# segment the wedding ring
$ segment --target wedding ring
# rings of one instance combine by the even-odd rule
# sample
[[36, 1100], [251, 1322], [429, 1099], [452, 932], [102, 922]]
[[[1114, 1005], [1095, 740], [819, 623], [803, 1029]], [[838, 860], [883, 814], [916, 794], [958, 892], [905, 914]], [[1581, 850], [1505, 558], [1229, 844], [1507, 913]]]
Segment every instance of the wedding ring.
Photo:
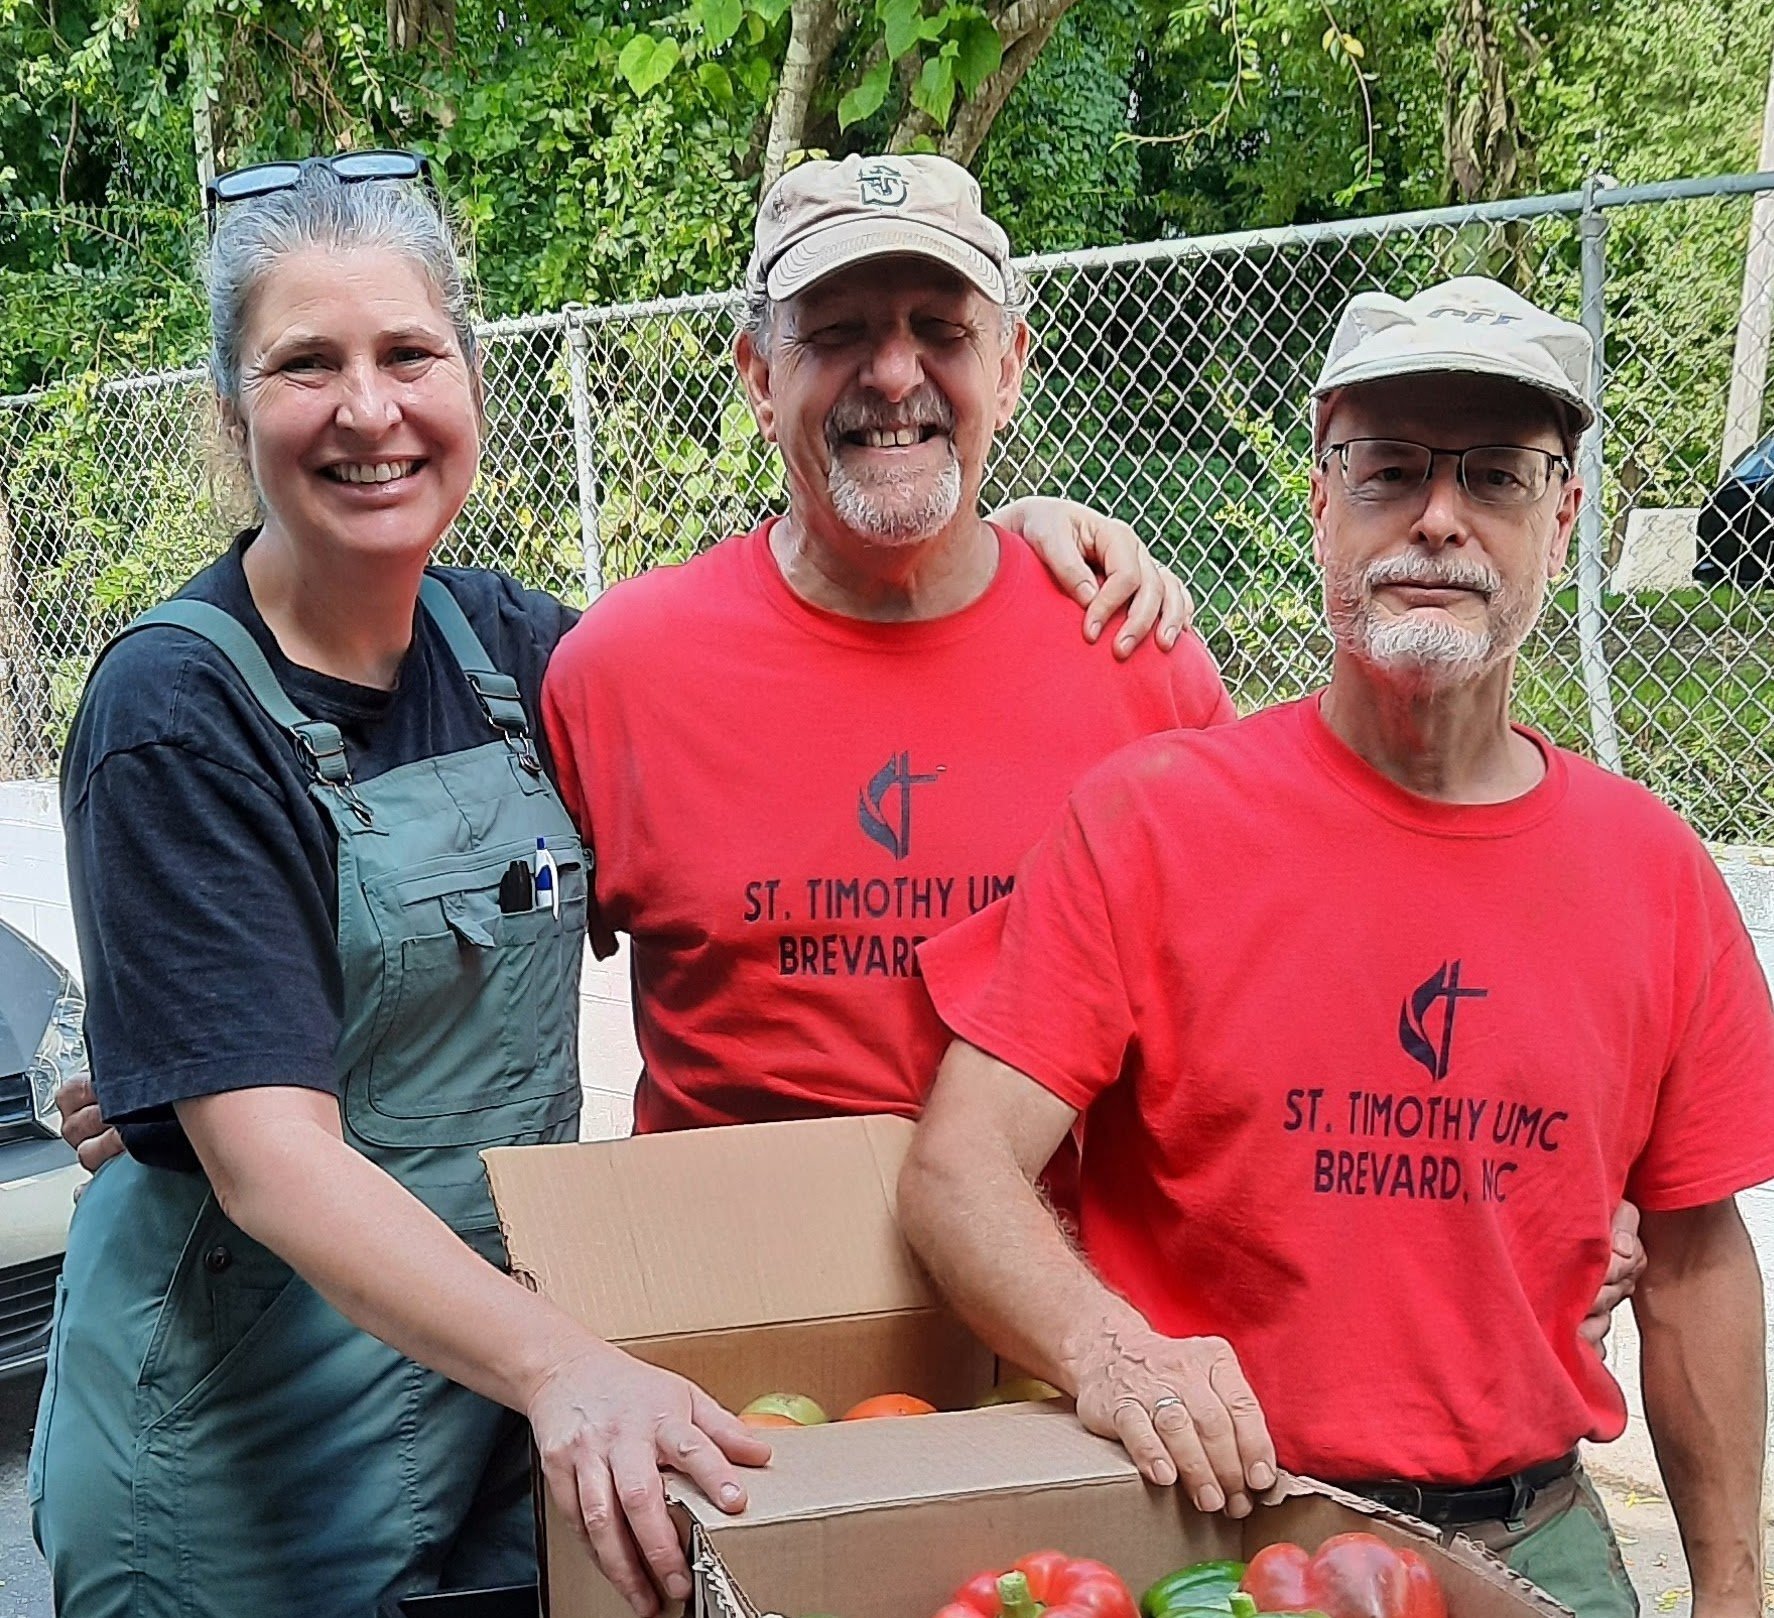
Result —
[[1181, 1397], [1174, 1395], [1166, 1395], [1156, 1400], [1150, 1408], [1149, 1415], [1155, 1419], [1159, 1412], [1170, 1406], [1181, 1406], [1185, 1403]]

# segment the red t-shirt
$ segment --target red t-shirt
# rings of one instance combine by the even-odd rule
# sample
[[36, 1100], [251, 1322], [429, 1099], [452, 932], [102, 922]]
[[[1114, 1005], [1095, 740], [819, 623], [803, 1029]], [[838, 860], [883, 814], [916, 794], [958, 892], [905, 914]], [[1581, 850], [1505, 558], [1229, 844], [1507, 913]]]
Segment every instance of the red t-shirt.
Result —
[[631, 935], [637, 1037], [645, 1066], [636, 1098], [637, 1131], [859, 1112], [915, 1113], [948, 1041], [917, 975], [915, 945], [1008, 891], [1016, 867], [1086, 771], [1125, 743], [1158, 730], [1230, 720], [1234, 712], [1206, 650], [1191, 636], [1166, 655], [1145, 644], [1124, 664], [1082, 639], [1080, 612], [1017, 535], [1000, 534], [1000, 564], [986, 592], [963, 611], [932, 621], [873, 624], [815, 609], [789, 590], [769, 550], [768, 525], [612, 589], [562, 641], [546, 672], [543, 710], [566, 801], [595, 849], [596, 936]]
[[1326, 1478], [1477, 1482], [1563, 1454], [1577, 1439], [1617, 1437], [1626, 1419], [1620, 1388], [1576, 1332], [1606, 1270], [1611, 1212], [1623, 1192], [1654, 1211], [1705, 1204], [1774, 1175], [1774, 1021], [1766, 982], [1728, 890], [1701, 842], [1653, 795], [1545, 742], [1546, 778], [1522, 798], [1492, 806], [1441, 805], [1398, 789], [1345, 747], [1308, 698], [1211, 733], [1147, 738], [1091, 774], [1020, 870], [1012, 897], [920, 951], [930, 993], [953, 1030], [1087, 1114], [1082, 1172], [1081, 1240], [1095, 1268], [1163, 1333], [1228, 1338], [1264, 1407], [1283, 1465]]

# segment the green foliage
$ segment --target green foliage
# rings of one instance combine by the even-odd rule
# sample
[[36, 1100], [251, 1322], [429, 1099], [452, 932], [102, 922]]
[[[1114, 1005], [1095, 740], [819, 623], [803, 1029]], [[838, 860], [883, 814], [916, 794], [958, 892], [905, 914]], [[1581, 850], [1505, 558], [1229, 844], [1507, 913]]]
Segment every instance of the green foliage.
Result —
[[1437, 204], [1442, 201], [1441, 89], [1434, 47], [1445, 9], [1439, 0], [1357, 0], [1328, 7], [1313, 0], [1184, 0], [1160, 12], [1160, 24], [1148, 38], [1135, 81], [1135, 112], [1130, 133], [1139, 143], [1142, 204], [1129, 224], [1136, 235], [1196, 234], [1269, 226]]
[[1020, 252], [1061, 251], [1114, 243], [1130, 238], [1129, 214], [1138, 189], [1138, 158], [1122, 140], [1142, 25], [1141, 0], [1079, 0], [1007, 102], [974, 166], [989, 205]]

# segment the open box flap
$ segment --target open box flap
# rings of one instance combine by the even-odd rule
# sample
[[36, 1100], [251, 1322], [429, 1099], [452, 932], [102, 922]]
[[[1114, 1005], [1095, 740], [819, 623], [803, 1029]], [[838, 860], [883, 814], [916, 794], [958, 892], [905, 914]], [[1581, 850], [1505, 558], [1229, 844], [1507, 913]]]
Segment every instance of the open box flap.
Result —
[[890, 1117], [861, 1117], [687, 1131], [613, 1141], [489, 1149], [483, 1155], [513, 1272], [609, 1341], [621, 1343], [787, 1322], [876, 1315], [933, 1307], [934, 1299], [894, 1223], [893, 1189], [913, 1129], [909, 1122]]

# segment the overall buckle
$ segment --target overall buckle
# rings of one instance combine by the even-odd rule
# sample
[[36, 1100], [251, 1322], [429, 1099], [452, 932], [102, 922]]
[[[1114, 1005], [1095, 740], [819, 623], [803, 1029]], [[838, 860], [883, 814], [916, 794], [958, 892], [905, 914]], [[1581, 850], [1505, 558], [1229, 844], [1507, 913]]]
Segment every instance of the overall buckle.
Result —
[[321, 721], [313, 721], [294, 727], [293, 734], [314, 778], [338, 796], [366, 827], [373, 823], [372, 813], [357, 792], [351, 774], [342, 736], [336, 725]]

